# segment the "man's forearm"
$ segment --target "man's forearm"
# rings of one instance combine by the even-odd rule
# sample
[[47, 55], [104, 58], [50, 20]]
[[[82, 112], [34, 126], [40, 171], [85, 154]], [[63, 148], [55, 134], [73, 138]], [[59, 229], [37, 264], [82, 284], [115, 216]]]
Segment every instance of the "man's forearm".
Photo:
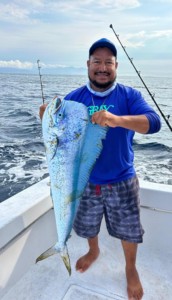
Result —
[[119, 124], [116, 126], [118, 126], [135, 131], [136, 132], [141, 133], [143, 134], [148, 132], [149, 130], [149, 121], [145, 115], [132, 116], [128, 115], [130, 116], [126, 115], [128, 116], [119, 116], [117, 121], [116, 119], [116, 124]]
[[149, 122], [148, 118], [144, 115], [139, 115], [133, 116], [129, 115], [123, 116], [118, 116], [111, 113], [107, 111], [103, 110], [98, 112], [97, 112], [92, 115], [92, 122], [98, 124], [102, 126], [107, 126], [115, 128], [116, 127], [120, 127], [135, 131], [143, 134], [148, 132], [149, 130]]

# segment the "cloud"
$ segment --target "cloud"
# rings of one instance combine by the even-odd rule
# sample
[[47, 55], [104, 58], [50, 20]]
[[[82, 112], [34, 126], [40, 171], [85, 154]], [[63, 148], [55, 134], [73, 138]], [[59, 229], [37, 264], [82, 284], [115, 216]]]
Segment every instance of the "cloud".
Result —
[[147, 31], [141, 31], [136, 33], [130, 34], [128, 34], [128, 38], [132, 38], [145, 39], [151, 39], [159, 37], [172, 37], [172, 30], [170, 29], [166, 30], [160, 30], [145, 32]]
[[[168, 4], [172, 4], [172, 0], [158, 0], [159, 3]], [[157, 4], [157, 0], [151, 0], [154, 2]]]
[[[39, 64], [30, 62], [27, 61], [23, 62], [19, 60], [10, 60], [8, 61], [0, 61], [0, 68], [8, 68], [25, 69], [30, 69], [37, 68]], [[41, 62], [39, 63], [40, 67], [47, 69], [45, 68], [49, 68], [52, 69], [57, 68], [64, 68], [68, 67], [66, 65], [58, 64], [47, 64], [43, 62]]]
[[67, 10], [68, 11], [72, 9], [73, 11], [76, 10], [81, 10], [84, 8], [90, 9], [91, 10], [95, 8], [100, 9], [98, 8], [113, 9], [126, 9], [135, 8], [139, 6], [140, 6], [140, 1], [136, 0], [99, 0], [98, 2], [94, 0], [86, 0], [81, 2], [81, 1], [76, 0], [72, 1], [71, 0], [67, 0], [65, 1], [61, 1], [54, 3], [51, 2], [51, 5], [53, 5], [53, 8], [57, 8], [58, 10], [65, 11]]
[[[140, 6], [140, 1], [136, 0], [103, 0], [99, 1], [98, 4], [102, 7], [112, 9], [118, 9], [123, 10], [128, 9], [135, 8], [139, 6]], [[97, 3], [97, 2], [93, 1], [91, 2]]]
[[168, 30], [164, 30], [154, 31], [150, 34], [150, 38], [155, 38], [159, 37], [168, 38], [172, 38], [172, 30], [170, 29]]
[[8, 21], [11, 17], [13, 21], [14, 19], [19, 20], [28, 18], [29, 12], [26, 8], [20, 7], [14, 3], [4, 4], [1, 3], [0, 6], [0, 11], [1, 21], [4, 20]]
[[26, 69], [31, 69], [33, 68], [35, 64], [34, 64], [30, 62], [22, 62], [19, 60], [12, 60], [8, 61], [0, 61], [0, 68], [11, 68]]
[[140, 31], [136, 33], [132, 33], [124, 35], [122, 38], [123, 41], [122, 42], [124, 46], [127, 46], [133, 48], [137, 48], [144, 47], [145, 43], [149, 41], [155, 41], [155, 40], [163, 38], [163, 39], [172, 38], [172, 31], [170, 28], [169, 30], [165, 30], [149, 31]]
[[38, 20], [37, 15], [38, 13], [38, 16], [42, 9], [43, 11], [44, 9], [44, 1], [40, 0], [34, 0], [28, 1], [30, 0], [25, 0], [23, 4], [21, 1], [16, 0], [12, 1], [5, 1], [5, 3], [1, 3], [4, 1], [1, 1], [0, 6], [0, 18], [1, 22], [3, 21], [11, 23], [34, 23]]
[[140, 5], [140, 1], [136, 0], [99, 0], [99, 2], [92, 0], [87, 0], [83, 1], [75, 0], [71, 1], [71, 0], [56, 1], [52, 0], [47, 1], [45, 0], [26, 0], [22, 2], [18, 0], [14, 0], [6, 1], [5, 0], [0, 2], [0, 17], [1, 21], [5, 21], [19, 23], [23, 22], [27, 23], [29, 21], [34, 23], [42, 20], [42, 15], [47, 16], [51, 23], [51, 15], [54, 21], [54, 15], [58, 15], [60, 19], [63, 15], [74, 19], [76, 15], [85, 18], [93, 14], [93, 10], [96, 15], [96, 10], [104, 14], [105, 10], [111, 12], [114, 10], [126, 10], [136, 8]]

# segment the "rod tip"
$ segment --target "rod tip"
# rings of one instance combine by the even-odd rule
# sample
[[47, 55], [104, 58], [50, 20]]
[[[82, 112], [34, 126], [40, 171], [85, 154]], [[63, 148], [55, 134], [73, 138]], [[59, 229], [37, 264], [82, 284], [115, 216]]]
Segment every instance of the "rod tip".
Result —
[[109, 27], [112, 28], [113, 27], [111, 23]]

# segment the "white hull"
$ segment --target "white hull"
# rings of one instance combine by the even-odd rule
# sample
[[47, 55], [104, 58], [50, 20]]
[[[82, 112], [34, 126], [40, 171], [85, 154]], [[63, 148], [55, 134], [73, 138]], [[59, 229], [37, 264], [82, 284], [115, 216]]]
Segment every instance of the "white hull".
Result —
[[[102, 224], [100, 236], [100, 245], [101, 253], [98, 259], [87, 272], [80, 274], [75, 271], [75, 263], [77, 259], [87, 251], [87, 244], [86, 240], [79, 238], [72, 231], [72, 237], [68, 243], [72, 266], [72, 275], [70, 278], [59, 255], [56, 255], [36, 264], [35, 263], [36, 258], [55, 243], [57, 238], [56, 233], [52, 202], [49, 196], [49, 187], [47, 178], [0, 204], [0, 299], [5, 300], [50, 300], [87, 299], [92, 300], [123, 299], [127, 299], [124, 267], [125, 269], [124, 259], [121, 246], [119, 241], [108, 236], [104, 222]], [[145, 182], [140, 180], [141, 192], [141, 214], [142, 224], [145, 230], [144, 243], [139, 246], [137, 265], [143, 285], [145, 293], [143, 299], [148, 300], [168, 300], [172, 299], [172, 265], [171, 261], [172, 253], [172, 186]]]

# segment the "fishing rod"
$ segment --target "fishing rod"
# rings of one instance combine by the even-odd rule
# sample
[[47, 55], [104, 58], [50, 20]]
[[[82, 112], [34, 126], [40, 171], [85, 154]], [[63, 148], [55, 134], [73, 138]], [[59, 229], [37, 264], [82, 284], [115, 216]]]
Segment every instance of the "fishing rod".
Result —
[[37, 61], [39, 74], [41, 87], [41, 90], [43, 103], [44, 105], [45, 99], [43, 92], [43, 87], [42, 80], [42, 76], [40, 72], [41, 67], [39, 63], [40, 62], [39, 58]]
[[126, 55], [129, 60], [134, 68], [137, 74], [142, 82], [148, 93], [152, 99], [162, 116], [170, 130], [172, 131], [172, 128], [168, 120], [169, 120], [170, 116], [169, 114], [167, 117], [166, 119], [166, 117], [158, 105], [154, 97], [148, 88], [140, 74], [140, 71], [138, 71], [133, 62], [133, 61], [132, 57], [131, 59], [127, 52], [125, 48], [119, 38], [119, 35], [117, 34], [116, 33], [111, 23], [110, 27], [113, 31], [120, 44]]

